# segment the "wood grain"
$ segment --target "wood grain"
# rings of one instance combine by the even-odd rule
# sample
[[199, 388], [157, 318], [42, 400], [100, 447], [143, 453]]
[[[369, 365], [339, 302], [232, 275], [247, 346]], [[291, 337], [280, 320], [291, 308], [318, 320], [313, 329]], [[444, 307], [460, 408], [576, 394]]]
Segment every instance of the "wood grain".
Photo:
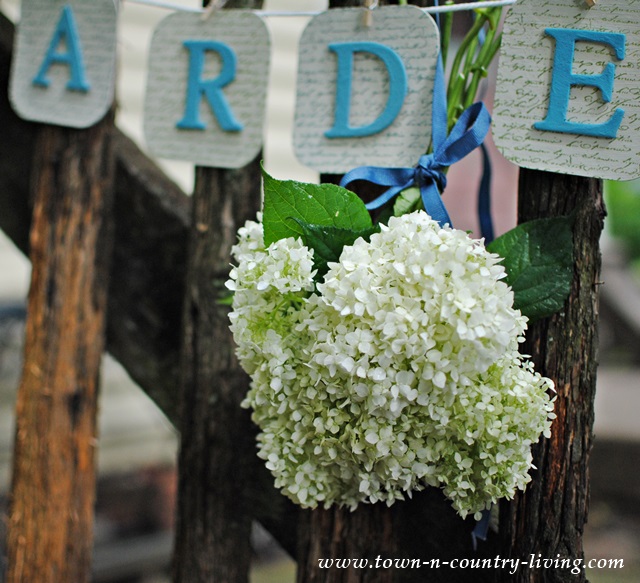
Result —
[[23, 375], [19, 386], [16, 413], [16, 431], [7, 546], [9, 583], [30, 582], [55, 583], [60, 581], [89, 582], [95, 488], [96, 421], [99, 372], [103, 349], [111, 234], [110, 229], [112, 170], [110, 147], [110, 131], [113, 122], [110, 116], [92, 128], [80, 131], [48, 126], [40, 127], [35, 145], [33, 175], [34, 203], [30, 242], [32, 277], [29, 295]]

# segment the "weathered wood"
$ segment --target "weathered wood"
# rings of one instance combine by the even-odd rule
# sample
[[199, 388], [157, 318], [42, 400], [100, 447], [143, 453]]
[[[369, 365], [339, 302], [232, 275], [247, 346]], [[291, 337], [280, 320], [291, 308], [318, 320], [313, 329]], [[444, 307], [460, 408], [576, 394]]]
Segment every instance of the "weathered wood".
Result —
[[115, 175], [115, 238], [109, 297], [109, 315], [107, 323], [107, 349], [125, 368], [134, 381], [140, 385], [176, 426], [179, 418], [179, 343], [186, 272], [187, 239], [191, 200], [172, 182], [126, 137], [117, 132], [114, 141], [116, 158]]
[[253, 470], [256, 466], [255, 429], [252, 425], [249, 412], [239, 407], [250, 382], [237, 363], [228, 325], [228, 309], [217, 302], [227, 294], [222, 284], [228, 276], [231, 246], [235, 241], [239, 222], [255, 217], [260, 201], [260, 170], [257, 162], [238, 172], [197, 168], [194, 198], [193, 225], [189, 254], [184, 319], [181, 433], [174, 581], [187, 583], [221, 581], [247, 582], [251, 551], [249, 542], [252, 514]]
[[[236, 241], [237, 229], [248, 219], [255, 219], [261, 200], [261, 176], [259, 158], [246, 167], [236, 170], [197, 167], [194, 192], [183, 316], [181, 372], [181, 442], [178, 467], [179, 476], [173, 580], [177, 583], [207, 583], [213, 581], [232, 583], [248, 583], [252, 551], [250, 542], [251, 526], [255, 513], [253, 484], [259, 463], [255, 446], [256, 429], [250, 418], [250, 412], [239, 407], [249, 385], [249, 378], [237, 362], [226, 308], [218, 302], [228, 294], [223, 284], [228, 279], [231, 247]], [[242, 0], [227, 3], [228, 8], [261, 8], [259, 0]]]
[[55, 583], [60, 581], [89, 582], [94, 503], [97, 399], [100, 364], [104, 346], [104, 332], [111, 233], [112, 172], [110, 138], [113, 121], [110, 116], [91, 128], [82, 131], [46, 126], [39, 127], [33, 169], [34, 208], [30, 240], [30, 251], [33, 267], [29, 298], [23, 373], [18, 392], [16, 415], [16, 433], [7, 546], [9, 583], [30, 582]]
[[[355, 581], [382, 583], [392, 583], [395, 579], [394, 568], [377, 567], [383, 559], [398, 558], [397, 540], [394, 535], [400, 525], [397, 522], [397, 508], [389, 508], [382, 504], [358, 507], [354, 513], [345, 508], [315, 509], [310, 514], [310, 527], [308, 535], [301, 538], [300, 560], [298, 564], [297, 582], [302, 583], [349, 582]], [[320, 568], [321, 561], [328, 559], [350, 559], [371, 561], [373, 568], [338, 568], [334, 566], [327, 568]]]
[[[520, 174], [519, 189], [519, 222], [539, 218], [575, 214], [574, 239], [574, 277], [570, 296], [562, 312], [531, 325], [521, 351], [531, 355], [537, 371], [555, 381], [557, 393], [555, 409], [558, 418], [553, 422], [551, 438], [540, 442], [534, 449], [534, 464], [538, 467], [525, 493], [502, 505], [500, 520], [501, 556], [524, 560], [531, 557], [576, 559], [583, 558], [582, 536], [587, 519], [589, 486], [588, 463], [592, 444], [597, 358], [598, 287], [600, 264], [599, 240], [605, 215], [601, 181], [523, 169]], [[565, 569], [534, 569], [529, 567], [519, 569], [515, 575], [501, 574], [501, 580], [518, 583], [586, 581], [584, 572], [578, 576]]]

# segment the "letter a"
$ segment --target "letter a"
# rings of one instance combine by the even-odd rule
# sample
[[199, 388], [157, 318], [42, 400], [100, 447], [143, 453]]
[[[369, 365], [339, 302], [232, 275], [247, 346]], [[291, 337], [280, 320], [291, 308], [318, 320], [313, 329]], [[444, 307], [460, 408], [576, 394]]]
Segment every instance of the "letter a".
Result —
[[[395, 51], [385, 45], [374, 42], [345, 42], [330, 44], [328, 48], [336, 53], [338, 61], [336, 92], [335, 119], [333, 128], [324, 133], [329, 138], [363, 137], [381, 132], [393, 123], [402, 108], [408, 87], [406, 71], [402, 60]], [[379, 117], [367, 126], [353, 127], [349, 125], [349, 118], [351, 98], [353, 58], [355, 52], [368, 52], [379, 58], [386, 67], [389, 77], [389, 94], [385, 109]]]
[[[202, 95], [206, 98], [220, 126], [224, 131], [233, 132], [242, 131], [244, 126], [235, 118], [222, 91], [222, 89], [234, 80], [236, 75], [236, 56], [233, 50], [226, 44], [215, 41], [207, 41], [187, 40], [182, 44], [188, 49], [190, 54], [186, 101], [184, 117], [175, 126], [180, 129], [190, 129], [205, 130], [207, 125], [199, 119], [199, 106]], [[209, 80], [202, 79], [206, 51], [213, 51], [218, 53], [222, 64], [220, 74], [216, 78]]]
[[[32, 82], [36, 86], [48, 87], [50, 82], [46, 75], [52, 64], [57, 63], [67, 65], [70, 70], [70, 78], [65, 88], [69, 90], [89, 92], [90, 86], [86, 78], [82, 55], [80, 40], [74, 15], [71, 6], [65, 5], [63, 9], [55, 31], [40, 69]], [[64, 41], [67, 51], [59, 53], [55, 50]]]
[[606, 123], [594, 124], [571, 122], [566, 119], [570, 95], [571, 86], [593, 86], [600, 90], [604, 102], [611, 102], [616, 64], [608, 63], [600, 75], [581, 75], [572, 73], [576, 40], [606, 44], [612, 47], [618, 60], [625, 59], [625, 35], [620, 33], [548, 28], [544, 32], [556, 40], [549, 104], [547, 115], [543, 121], [533, 123], [537, 130], [576, 134], [615, 139], [625, 111], [619, 107]]

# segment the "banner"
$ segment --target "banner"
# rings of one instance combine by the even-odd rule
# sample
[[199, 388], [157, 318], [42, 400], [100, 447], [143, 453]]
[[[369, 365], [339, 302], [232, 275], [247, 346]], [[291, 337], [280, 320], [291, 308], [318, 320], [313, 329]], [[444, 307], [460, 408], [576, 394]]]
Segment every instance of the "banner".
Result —
[[[640, 0], [602, 0], [596, 4], [575, 0], [521, 0], [511, 8], [505, 21], [493, 123], [494, 140], [507, 158], [524, 167], [603, 178], [628, 179], [640, 177]], [[431, 106], [439, 43], [438, 29], [431, 17], [412, 5], [376, 8], [369, 23], [360, 8], [332, 10], [312, 18], [300, 41], [296, 112], [293, 143], [300, 162], [320, 172], [344, 173], [358, 165], [412, 167], [429, 146], [431, 138]], [[150, 149], [156, 156], [185, 160], [201, 165], [230, 168], [243, 166], [256, 156], [261, 149], [270, 58], [269, 34], [257, 12], [233, 10], [218, 12], [205, 19], [198, 13], [174, 12], [159, 24], [152, 39], [144, 116], [145, 135]], [[17, 113], [28, 120], [80, 128], [96, 123], [105, 113], [113, 100], [117, 30], [115, 5], [109, 0], [22, 0], [22, 19], [17, 31], [10, 87], [11, 102]]]

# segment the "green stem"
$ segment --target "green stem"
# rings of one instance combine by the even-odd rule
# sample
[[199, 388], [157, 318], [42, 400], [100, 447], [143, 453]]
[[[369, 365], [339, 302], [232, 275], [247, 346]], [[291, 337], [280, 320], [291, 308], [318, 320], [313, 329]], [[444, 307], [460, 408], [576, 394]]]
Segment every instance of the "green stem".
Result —
[[[443, 68], [446, 68], [449, 46], [452, 33], [453, 17], [453, 12], [446, 12], [441, 15], [441, 51]], [[447, 0], [446, 5], [451, 5], [455, 3], [451, 0]]]
[[493, 9], [484, 13], [489, 25], [484, 42], [469, 70], [466, 74], [467, 78], [471, 72], [471, 77], [467, 85], [462, 102], [462, 111], [470, 106], [475, 100], [479, 85], [482, 79], [487, 75], [488, 69], [500, 45], [501, 37], [498, 33], [498, 29], [501, 13], [501, 9]]
[[462, 64], [470, 48], [475, 48], [475, 43], [479, 33], [487, 19], [485, 15], [481, 13], [475, 21], [463, 40], [457, 52], [453, 62], [447, 91], [448, 101], [449, 99], [447, 114], [449, 128], [453, 127], [458, 117], [464, 96], [464, 91], [466, 83], [466, 76], [461, 69]]
[[486, 58], [480, 63], [474, 71], [471, 81], [468, 87], [464, 102], [464, 109], [470, 106], [473, 102], [477, 93], [480, 82], [486, 76], [490, 65], [501, 44], [501, 35], [499, 35], [497, 39], [490, 45], [490, 50], [487, 51]]

